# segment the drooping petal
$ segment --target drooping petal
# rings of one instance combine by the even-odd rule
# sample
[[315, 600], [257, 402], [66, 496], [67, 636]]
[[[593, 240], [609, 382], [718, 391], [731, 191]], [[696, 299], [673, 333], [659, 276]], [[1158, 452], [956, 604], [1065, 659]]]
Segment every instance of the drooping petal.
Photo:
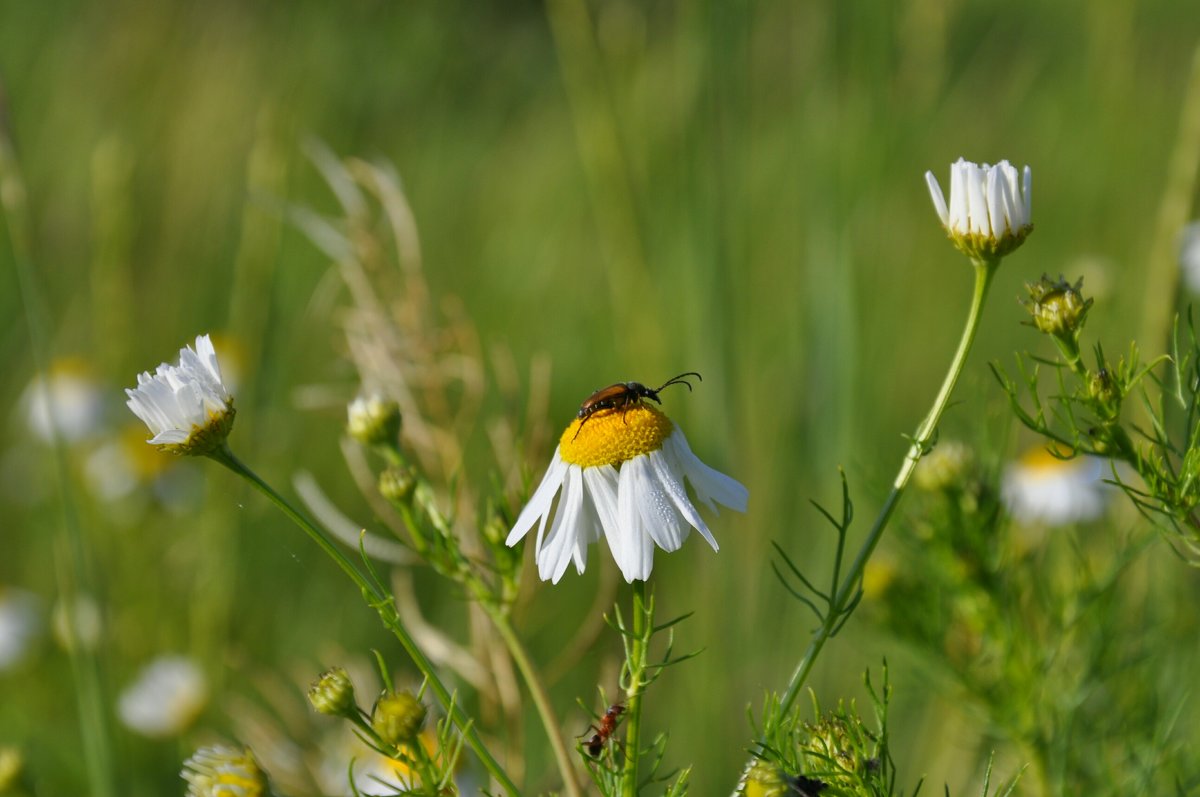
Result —
[[646, 580], [652, 571], [654, 543], [648, 531], [645, 527], [641, 511], [636, 502], [637, 491], [634, 486], [635, 472], [626, 462], [620, 470], [618, 489], [618, 516], [620, 524], [620, 553], [618, 564], [627, 582], [635, 580]]
[[748, 504], [748, 490], [739, 482], [726, 475], [711, 468], [698, 459], [691, 450], [682, 431], [677, 428], [675, 432], [665, 443], [663, 447], [672, 447], [673, 453], [678, 459], [688, 480], [694, 489], [699, 499], [715, 511], [713, 500], [738, 512], [745, 512]]
[[506, 540], [506, 545], [511, 547], [524, 537], [538, 518], [544, 518], [549, 514], [553, 500], [562, 484], [568, 465], [562, 460], [557, 447], [545, 475], [517, 519]]
[[549, 534], [539, 547], [536, 556], [540, 578], [556, 583], [560, 580], [570, 562], [575, 549], [579, 532], [579, 521], [583, 498], [583, 487], [582, 476], [578, 467], [568, 467], [567, 477], [563, 484], [562, 495], [559, 507]]
[[700, 533], [715, 551], [719, 551], [719, 546], [699, 513], [688, 497], [684, 483], [684, 472], [675, 453], [665, 449], [655, 452], [648, 457], [660, 484], [671, 501], [676, 511], [683, 519]]

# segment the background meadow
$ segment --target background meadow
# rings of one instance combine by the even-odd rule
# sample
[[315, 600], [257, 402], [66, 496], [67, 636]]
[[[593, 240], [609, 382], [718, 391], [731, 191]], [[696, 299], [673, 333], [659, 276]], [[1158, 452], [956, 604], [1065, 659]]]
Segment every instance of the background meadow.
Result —
[[[148, 660], [166, 652], [195, 656], [210, 680], [207, 709], [182, 738], [145, 740], [108, 715], [122, 794], [182, 793], [179, 764], [197, 745], [265, 724], [303, 725], [303, 687], [329, 664], [403, 654], [332, 565], [259, 497], [210, 463], [173, 461], [136, 442], [144, 431], [124, 408], [121, 388], [207, 330], [237, 381], [236, 451], [279, 487], [308, 470], [346, 513], [368, 527], [374, 520], [339, 456], [346, 404], [359, 388], [341, 333], [348, 299], [299, 207], [335, 215], [338, 203], [314, 161], [323, 150], [396, 166], [416, 222], [433, 308], [472, 322], [487, 364], [511, 362], [526, 397], [532, 363], [550, 363], [548, 424], [561, 429], [592, 389], [625, 378], [656, 384], [683, 370], [705, 375], [696, 391], [663, 394], [700, 458], [749, 486], [750, 512], [716, 520], [719, 555], [698, 544], [657, 560], [654, 579], [662, 617], [696, 611], [681, 628], [680, 647], [705, 651], [659, 683], [646, 702], [650, 729], [671, 731], [668, 762], [694, 765], [693, 794], [729, 793], [751, 737], [744, 709], [786, 682], [813, 622], [770, 573], [771, 541], [823, 574], [834, 537], [808, 500], [836, 505], [842, 465], [862, 519], [874, 514], [953, 351], [970, 296], [971, 272], [944, 239], [921, 176], [930, 168], [944, 181], [955, 158], [1033, 166], [1035, 233], [1000, 269], [976, 348], [941, 434], [969, 442], [996, 473], [1035, 441], [1017, 428], [985, 363], [1024, 349], [1051, 354], [1013, 298], [1044, 272], [1079, 278], [1096, 301], [1087, 329], [1115, 353], [1135, 337], [1150, 355], [1162, 351], [1175, 307], [1176, 235], [1193, 214], [1200, 125], [1184, 111], [1200, 102], [1200, 17], [1189, 2], [710, 2], [385, 3], [83, 2], [0, 3], [0, 110], [27, 193], [28, 225], [6, 215], [0, 231], [0, 586], [34, 593], [44, 625], [70, 567], [64, 509], [77, 516], [84, 559], [103, 620], [98, 669], [110, 702]], [[956, 683], [888, 631], [870, 598], [819, 663], [812, 685], [824, 703], [862, 695], [861, 672], [887, 657], [895, 690], [891, 727], [902, 780], [927, 776], [929, 793], [978, 794], [982, 758], [994, 748], [1005, 776], [1028, 759]], [[1178, 711], [1170, 743], [1200, 750], [1200, 710], [1186, 692], [1200, 663], [1199, 576], [1161, 542], [1147, 546], [1118, 589], [1123, 645], [1155, 652], [1131, 661], [1128, 678], [1153, 685], [1163, 709], [1139, 728]], [[70, 660], [46, 631], [0, 672], [0, 743], [21, 746], [38, 795], [86, 791]], [[28, 388], [37, 370], [27, 319], [32, 315], [57, 366], [80, 369], [103, 390], [102, 422], [66, 449], [67, 478], [28, 422]], [[541, 661], [553, 659], [577, 627], [597, 615], [593, 597], [612, 561], [596, 550], [588, 573], [549, 587], [528, 576], [520, 628]], [[598, 683], [613, 692], [620, 645], [608, 634], [552, 684], [563, 722], [583, 732]], [[462, 601], [427, 574], [416, 575], [426, 614], [452, 631], [462, 625]], [[530, 723], [524, 752], [529, 794], [555, 785], [547, 751]], [[139, 454], [128, 485], [104, 487], [112, 469], [96, 452], [130, 438]], [[1120, 511], [1084, 534], [1115, 548], [1145, 521]], [[463, 472], [486, 485], [488, 434], [478, 427], [467, 436]], [[27, 233], [36, 286], [20, 290], [12, 241]], [[537, 479], [552, 447], [543, 440], [520, 454]], [[483, 399], [490, 412], [522, 412], [491, 390]], [[1042, 700], [1033, 683], [1013, 704]]]

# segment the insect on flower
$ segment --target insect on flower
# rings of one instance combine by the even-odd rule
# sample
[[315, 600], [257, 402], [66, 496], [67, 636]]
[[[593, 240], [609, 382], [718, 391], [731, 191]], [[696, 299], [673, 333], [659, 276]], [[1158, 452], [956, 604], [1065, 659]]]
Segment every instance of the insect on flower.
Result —
[[592, 415], [603, 410], [616, 409], [627, 411], [630, 406], [640, 403], [645, 398], [661, 404], [658, 394], [666, 387], [676, 384], [686, 385], [691, 392], [692, 386], [684, 377], [694, 376], [702, 382], [702, 376], [696, 372], [685, 372], [672, 378], [656, 389], [651, 389], [638, 382], [619, 382], [596, 391], [583, 402], [577, 414], [581, 422], [575, 433], [575, 439], [582, 430], [583, 426]]
[[615, 730], [625, 709], [622, 704], [614, 704], [607, 709], [604, 715], [600, 718], [598, 726], [590, 726], [589, 730], [596, 731], [587, 744], [587, 752], [594, 758], [598, 758], [603, 750], [603, 748]]

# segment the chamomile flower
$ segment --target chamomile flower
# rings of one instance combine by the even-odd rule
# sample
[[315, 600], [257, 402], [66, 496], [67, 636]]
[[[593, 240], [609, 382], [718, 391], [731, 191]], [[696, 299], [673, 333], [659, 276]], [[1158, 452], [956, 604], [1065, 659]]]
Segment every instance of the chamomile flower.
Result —
[[[536, 525], [536, 560], [540, 578], [557, 583], [573, 560], [579, 573], [585, 570], [588, 545], [604, 536], [626, 581], [647, 580], [652, 570], [655, 545], [668, 552], [678, 550], [694, 527], [716, 551], [719, 547], [684, 486], [690, 482], [697, 501], [715, 512], [717, 503], [744, 513], [749, 498], [745, 486], [705, 465], [692, 453], [682, 431], [660, 411], [639, 402], [629, 406], [600, 410], [573, 421], [563, 434], [545, 476], [507, 537], [506, 545], [515, 545]], [[553, 506], [558, 495], [557, 512]]]
[[215, 351], [208, 335], [196, 337], [194, 351], [190, 346], [181, 349], [179, 365], [160, 364], [153, 376], [146, 371], [138, 376], [138, 387], [126, 390], [130, 410], [142, 420], [154, 435], [148, 442], [172, 453], [195, 455], [208, 454], [222, 445], [230, 432], [234, 418], [233, 398], [223, 382]]
[[105, 411], [104, 396], [99, 384], [83, 361], [76, 358], [66, 358], [54, 361], [47, 373], [34, 379], [26, 389], [22, 399], [29, 428], [43, 442], [51, 442], [57, 437], [68, 443], [74, 443], [94, 435], [103, 427]]
[[1031, 213], [1031, 170], [1027, 165], [1021, 173], [1005, 159], [994, 165], [972, 163], [961, 158], [951, 165], [950, 200], [948, 205], [940, 186], [932, 172], [926, 172], [926, 179], [932, 200], [943, 226], [954, 245], [965, 254], [975, 259], [996, 260], [1017, 248], [1032, 230]]
[[145, 736], [155, 738], [177, 735], [191, 725], [207, 703], [208, 689], [204, 674], [195, 662], [183, 656], [164, 656], [156, 659], [142, 669], [136, 680], [120, 694], [118, 704], [118, 713], [123, 723], [132, 730]]
[[181, 776], [188, 784], [187, 797], [261, 797], [270, 793], [266, 776], [249, 748], [237, 748], [224, 745], [214, 745], [200, 749], [185, 762]]
[[1107, 488], [1103, 481], [1105, 470], [1104, 461], [1098, 458], [1081, 456], [1070, 459], [1063, 459], [1055, 456], [1042, 445], [1032, 449], [1007, 468], [1003, 476], [1002, 489], [1003, 499], [1014, 519], [1022, 525], [1031, 526], [1039, 525], [1053, 527], [1094, 520], [1104, 512], [1107, 500]]

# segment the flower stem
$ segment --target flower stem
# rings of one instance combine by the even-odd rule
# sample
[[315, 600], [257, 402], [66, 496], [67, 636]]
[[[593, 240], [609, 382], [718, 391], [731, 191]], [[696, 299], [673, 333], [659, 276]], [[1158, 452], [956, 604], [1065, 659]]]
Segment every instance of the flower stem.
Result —
[[538, 713], [545, 728], [548, 739], [562, 777], [564, 793], [573, 797], [581, 797], [582, 791], [570, 754], [562, 736], [562, 728], [554, 712], [548, 695], [537, 671], [506, 616], [491, 602], [484, 600], [479, 602], [488, 614], [508, 649], [529, 690]]
[[[807, 649], [800, 660], [780, 701], [780, 715], [785, 716], [790, 712], [822, 649], [845, 620], [845, 612], [861, 588], [862, 574], [886, 527], [918, 463], [933, 443], [937, 427], [963, 369], [980, 323], [983, 306], [999, 260], [973, 260], [975, 279], [972, 303], [961, 339], [946, 376], [929, 412], [918, 427], [891, 489], [856, 557], [834, 594], [820, 627], [815, 631]], [[759, 740], [759, 747], [765, 742], [765, 738]]]
[[429, 683], [440, 703], [485, 768], [509, 796], [519, 794], [515, 785], [483, 744], [471, 720], [465, 716], [448, 690], [437, 675], [432, 664], [415, 642], [398, 618], [392, 598], [363, 574], [347, 556], [313, 523], [235, 456], [226, 444], [208, 454], [209, 457], [250, 482], [317, 543], [351, 579], [378, 612], [385, 626], [395, 635]]
[[640, 756], [640, 735], [641, 701], [648, 654], [648, 641], [652, 615], [652, 603], [647, 602], [645, 581], [635, 580], [633, 586], [632, 626], [628, 639], [625, 720], [625, 756], [620, 793], [623, 797], [634, 797], [638, 791], [638, 767]]

